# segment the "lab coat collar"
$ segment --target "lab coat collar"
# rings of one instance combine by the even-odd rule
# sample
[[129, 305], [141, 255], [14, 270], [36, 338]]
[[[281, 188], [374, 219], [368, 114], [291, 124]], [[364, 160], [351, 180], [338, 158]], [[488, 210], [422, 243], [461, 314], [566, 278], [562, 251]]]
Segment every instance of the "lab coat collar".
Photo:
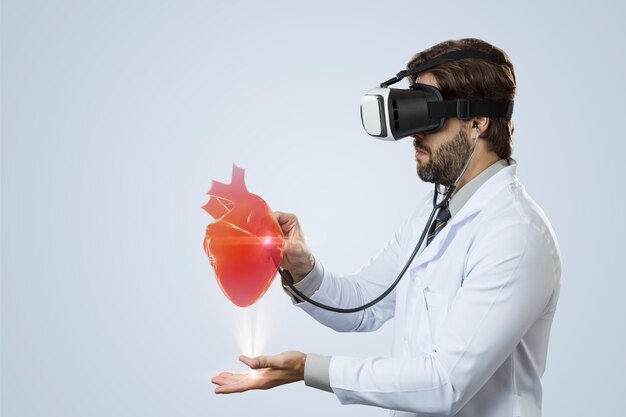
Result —
[[480, 210], [504, 187], [516, 181], [516, 173], [517, 163], [514, 159], [510, 158], [511, 164], [501, 169], [485, 182], [482, 186], [477, 189], [456, 215], [451, 220], [450, 224], [458, 223]]
[[[439, 254], [450, 232], [467, 219], [483, 209], [496, 195], [503, 188], [517, 181], [516, 174], [517, 162], [510, 157], [511, 165], [503, 168], [486, 181], [470, 198], [463, 206], [460, 210], [438, 234], [431, 244], [427, 246], [423, 245], [417, 257], [417, 261], [421, 264], [428, 262]], [[425, 224], [429, 213], [419, 221]]]
[[474, 178], [457, 190], [450, 200], [448, 207], [452, 217], [453, 218], [477, 190], [490, 178], [502, 169], [510, 165], [510, 162], [506, 159], [500, 159], [485, 169]]

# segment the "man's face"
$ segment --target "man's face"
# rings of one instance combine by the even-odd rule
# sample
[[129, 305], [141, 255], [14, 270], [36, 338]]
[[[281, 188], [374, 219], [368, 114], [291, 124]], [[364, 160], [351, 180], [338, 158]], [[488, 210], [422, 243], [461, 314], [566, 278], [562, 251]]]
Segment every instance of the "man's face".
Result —
[[[422, 181], [435, 183], [447, 186], [453, 184], [461, 172], [464, 164], [469, 156], [471, 149], [467, 136], [466, 123], [458, 119], [451, 118], [446, 120], [443, 128], [433, 133], [413, 135], [413, 144], [416, 150], [417, 172]], [[435, 77], [427, 72], [420, 75], [418, 82], [438, 87]]]

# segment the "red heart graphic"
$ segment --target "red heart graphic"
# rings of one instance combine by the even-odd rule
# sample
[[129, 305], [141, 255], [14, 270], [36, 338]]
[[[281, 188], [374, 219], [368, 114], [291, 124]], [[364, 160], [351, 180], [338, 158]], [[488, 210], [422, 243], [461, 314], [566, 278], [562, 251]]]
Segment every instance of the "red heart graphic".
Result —
[[211, 197], [208, 203], [201, 207], [217, 220], [207, 226], [204, 242], [204, 249], [216, 274], [217, 281], [225, 295], [235, 304], [241, 307], [247, 307], [254, 303], [266, 292], [275, 276], [282, 261], [282, 252], [284, 244], [282, 232], [272, 215], [269, 207], [261, 197], [248, 192], [244, 180], [245, 170], [233, 164], [232, 179], [230, 184], [213, 181], [208, 193]]

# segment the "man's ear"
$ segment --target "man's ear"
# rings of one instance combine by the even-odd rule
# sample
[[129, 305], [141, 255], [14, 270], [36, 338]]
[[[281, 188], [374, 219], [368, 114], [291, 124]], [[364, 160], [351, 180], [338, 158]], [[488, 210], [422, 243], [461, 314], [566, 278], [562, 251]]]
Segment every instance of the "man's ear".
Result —
[[472, 120], [472, 128], [473, 130], [477, 128], [479, 131], [479, 137], [482, 137], [488, 129], [490, 120], [489, 117], [477, 117]]

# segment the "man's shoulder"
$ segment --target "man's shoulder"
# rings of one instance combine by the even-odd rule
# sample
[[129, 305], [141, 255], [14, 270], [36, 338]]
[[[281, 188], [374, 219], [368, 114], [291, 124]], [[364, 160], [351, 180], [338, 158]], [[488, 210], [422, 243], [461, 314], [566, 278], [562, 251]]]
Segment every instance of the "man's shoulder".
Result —
[[553, 228], [545, 212], [529, 194], [521, 182], [516, 178], [512, 182], [502, 189], [495, 195], [490, 203], [485, 205], [476, 219], [477, 223], [477, 234], [485, 238], [501, 241], [509, 241], [518, 240], [520, 244], [524, 245], [530, 240], [541, 242], [546, 245], [552, 247], [558, 246]]
[[494, 200], [501, 200], [500, 207], [494, 207], [498, 213], [488, 213], [491, 215], [499, 215], [503, 217], [507, 217], [513, 220], [529, 224], [537, 225], [549, 225], [549, 220], [543, 209], [539, 205], [531, 196], [524, 185], [516, 178], [509, 185], [502, 190], [499, 197]]

